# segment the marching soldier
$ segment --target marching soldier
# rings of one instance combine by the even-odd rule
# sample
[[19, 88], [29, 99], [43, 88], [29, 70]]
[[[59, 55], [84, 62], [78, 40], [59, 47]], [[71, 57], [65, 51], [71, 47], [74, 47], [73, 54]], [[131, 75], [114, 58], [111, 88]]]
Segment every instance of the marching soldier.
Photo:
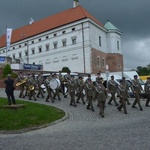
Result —
[[77, 106], [75, 100], [75, 95], [76, 87], [75, 83], [74, 76], [71, 76], [71, 78], [72, 79], [68, 80], [68, 91], [70, 95], [71, 100], [70, 101], [70, 106], [72, 106], [76, 107]]
[[92, 103], [94, 96], [94, 92], [93, 94], [94, 88], [94, 87], [93, 83], [91, 79], [91, 75], [88, 75], [88, 78], [85, 83], [85, 94], [87, 98], [88, 103], [87, 108], [88, 109], [92, 109], [90, 110], [94, 111], [93, 102]]
[[105, 104], [107, 96], [107, 92], [105, 87], [104, 86], [102, 82], [103, 78], [100, 77], [98, 81], [97, 81], [95, 86], [95, 90], [97, 94], [98, 105], [100, 109], [100, 110], [99, 114], [103, 117], [101, 118], [104, 118], [104, 112]]
[[28, 90], [29, 94], [29, 100], [32, 100], [32, 96], [34, 99], [35, 102], [37, 100], [35, 96], [35, 88], [37, 84], [37, 82], [34, 74], [33, 72], [31, 77], [30, 77], [28, 82], [29, 86], [29, 92]]
[[150, 107], [149, 103], [150, 101], [150, 77], [148, 77], [144, 87], [145, 95], [146, 93], [146, 98], [147, 98], [145, 106]]
[[49, 97], [51, 99], [52, 103], [54, 102], [52, 94], [53, 94], [53, 91], [50, 87], [49, 83], [52, 78], [50, 75], [49, 78], [48, 76], [44, 82], [45, 87], [46, 85], [47, 92], [48, 94], [46, 98], [46, 102], [49, 102]]
[[108, 102], [108, 103], [110, 106], [113, 99], [115, 104], [117, 106], [118, 106], [118, 102], [117, 104], [115, 93], [116, 94], [118, 84], [117, 86], [117, 84], [114, 80], [114, 76], [112, 74], [111, 78], [112, 79], [108, 81], [108, 92], [111, 93], [111, 97], [109, 101]]
[[126, 91], [126, 87], [124, 83], [123, 82], [125, 81], [121, 80], [120, 81], [120, 85], [118, 87], [118, 96], [119, 94], [121, 104], [120, 104], [117, 108], [120, 112], [122, 108], [124, 109], [124, 113], [127, 114], [126, 105], [127, 98], [128, 96]]
[[78, 78], [76, 83], [77, 91], [77, 98], [76, 103], [79, 103], [80, 97], [83, 103], [84, 104], [85, 104], [84, 97], [84, 92], [83, 94], [84, 86], [84, 82], [82, 77], [80, 75], [79, 78]]
[[38, 90], [37, 97], [38, 99], [40, 94], [43, 99], [44, 97], [43, 90], [41, 86], [44, 82], [44, 78], [41, 73], [40, 73], [37, 78]]
[[26, 79], [25, 78], [22, 72], [21, 71], [16, 79], [16, 82], [19, 83], [20, 82], [21, 83], [22, 82], [22, 84], [19, 85], [20, 91], [19, 98], [25, 98], [24, 92], [25, 86], [25, 82], [23, 83], [22, 81]]
[[29, 85], [28, 82], [30, 78], [30, 73], [28, 72], [26, 77], [27, 79], [27, 81], [25, 85], [26, 87], [25, 96], [29, 96], [28, 93], [29, 89]]
[[[61, 89], [57, 88], [56, 87], [55, 92], [53, 98], [54, 99], [55, 99], [57, 95], [59, 101], [60, 99], [61, 101], [59, 90]], [[54, 79], [57, 79], [57, 74], [55, 73], [52, 75]]]
[[127, 96], [127, 97], [126, 101], [129, 106], [130, 104], [128, 97], [128, 94], [129, 86], [126, 80], [125, 79], [127, 78], [123, 77], [122, 78], [122, 83], [124, 86], [126, 90]]
[[60, 90], [65, 97], [65, 91], [64, 78], [59, 70], [59, 78], [61, 85]]
[[[95, 85], [99, 83], [101, 79], [101, 74], [99, 73], [101, 72], [97, 73], [96, 81], [94, 83]], [[98, 92], [94, 91], [94, 100], [98, 99], [97, 98], [97, 93]]]
[[136, 106], [137, 102], [139, 106], [141, 111], [143, 110], [143, 109], [140, 102], [140, 98], [141, 90], [143, 90], [140, 83], [139, 82], [137, 78], [137, 75], [134, 75], [134, 80], [132, 82], [132, 90], [135, 95], [135, 99], [132, 105], [132, 108], [138, 108]]
[[68, 83], [71, 79], [70, 71], [69, 73], [68, 71], [66, 75], [64, 75], [64, 98], [67, 98], [68, 92]]

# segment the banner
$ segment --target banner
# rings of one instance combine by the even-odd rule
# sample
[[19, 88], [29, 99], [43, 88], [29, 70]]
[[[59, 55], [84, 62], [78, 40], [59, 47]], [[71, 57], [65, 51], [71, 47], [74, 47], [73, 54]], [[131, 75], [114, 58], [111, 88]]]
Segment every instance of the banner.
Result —
[[23, 67], [24, 69], [29, 70], [43, 70], [43, 65], [39, 65], [29, 64], [24, 64]]
[[4, 64], [5, 62], [5, 57], [4, 56], [0, 56], [0, 64]]
[[12, 29], [11, 28], [7, 28], [7, 29], [6, 33], [7, 31], [6, 36], [6, 51], [9, 51], [10, 49], [11, 37], [12, 33]]

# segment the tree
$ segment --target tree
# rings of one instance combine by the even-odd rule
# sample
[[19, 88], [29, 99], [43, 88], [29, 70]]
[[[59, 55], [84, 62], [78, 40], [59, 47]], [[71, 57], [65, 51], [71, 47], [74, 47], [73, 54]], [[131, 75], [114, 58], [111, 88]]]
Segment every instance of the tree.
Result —
[[4, 68], [3, 69], [3, 77], [5, 78], [7, 75], [12, 73], [12, 70], [9, 64], [6, 64]]
[[70, 73], [71, 72], [69, 68], [67, 67], [63, 67], [62, 70], [62, 72], [65, 72]]

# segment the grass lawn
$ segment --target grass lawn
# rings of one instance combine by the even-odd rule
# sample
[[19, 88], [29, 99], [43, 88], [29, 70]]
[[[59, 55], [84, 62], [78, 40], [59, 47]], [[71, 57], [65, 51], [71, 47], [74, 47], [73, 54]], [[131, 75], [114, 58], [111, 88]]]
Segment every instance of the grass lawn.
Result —
[[65, 116], [65, 112], [57, 108], [50, 106], [40, 104], [29, 102], [18, 100], [16, 100], [16, 103], [19, 104], [24, 104], [24, 106], [16, 109], [10, 108], [2, 108], [2, 105], [7, 105], [8, 103], [6, 98], [0, 98], [0, 130], [18, 130], [27, 128], [36, 127], [41, 125], [45, 125], [55, 121]]

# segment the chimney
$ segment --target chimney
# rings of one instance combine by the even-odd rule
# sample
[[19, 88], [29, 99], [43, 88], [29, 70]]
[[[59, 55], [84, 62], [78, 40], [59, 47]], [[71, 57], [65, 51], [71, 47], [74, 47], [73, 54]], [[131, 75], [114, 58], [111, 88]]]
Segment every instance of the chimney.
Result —
[[75, 7], [79, 6], [79, 0], [73, 0], [73, 8], [77, 8]]

